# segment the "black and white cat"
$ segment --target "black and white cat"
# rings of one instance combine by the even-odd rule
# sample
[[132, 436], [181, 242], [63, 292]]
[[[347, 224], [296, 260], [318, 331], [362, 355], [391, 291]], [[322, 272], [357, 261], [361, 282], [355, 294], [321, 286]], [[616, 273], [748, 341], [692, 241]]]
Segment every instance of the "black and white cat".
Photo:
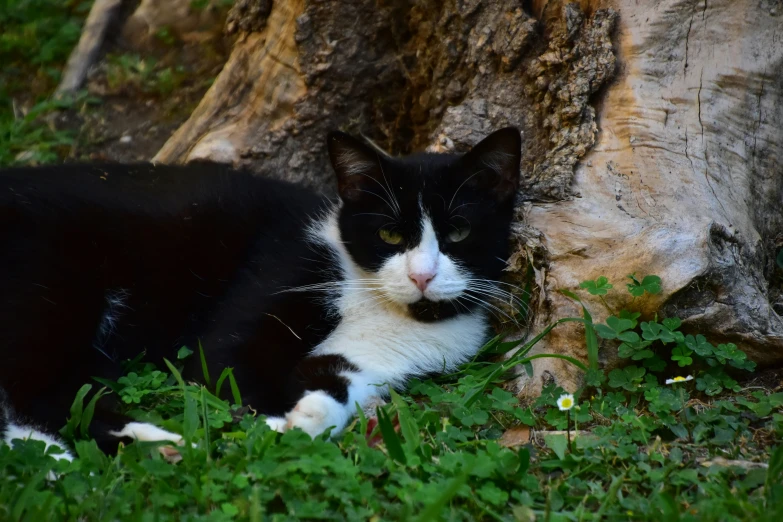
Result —
[[[30, 437], [61, 445], [52, 433], [65, 423], [76, 390], [94, 376], [115, 379], [120, 376], [120, 362], [146, 351], [146, 360], [172, 359], [180, 346], [202, 343], [213, 376], [232, 366], [245, 402], [266, 416], [270, 426], [280, 431], [296, 426], [314, 436], [332, 427], [337, 432], [348, 424], [357, 405], [366, 406], [412, 377], [448, 371], [473, 356], [488, 336], [488, 299], [507, 294], [498, 282], [508, 254], [508, 239], [519, 175], [521, 139], [516, 128], [495, 131], [466, 154], [424, 154], [392, 159], [348, 135], [336, 132], [328, 137], [329, 154], [337, 176], [339, 200], [331, 202], [304, 188], [204, 163], [185, 166], [140, 165], [64, 166], [0, 170], [0, 436], [7, 441]], [[122, 439], [182, 441], [180, 436], [116, 413], [111, 395], [100, 400], [89, 431], [103, 449], [111, 453]], [[197, 361], [185, 376], [197, 381], [202, 373]]]

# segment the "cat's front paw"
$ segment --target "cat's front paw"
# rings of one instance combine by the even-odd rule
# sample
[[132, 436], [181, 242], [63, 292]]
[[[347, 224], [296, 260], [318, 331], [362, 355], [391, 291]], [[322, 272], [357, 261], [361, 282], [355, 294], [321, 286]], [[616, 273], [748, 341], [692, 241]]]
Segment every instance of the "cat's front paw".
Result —
[[346, 407], [323, 391], [309, 392], [298, 402], [296, 406], [286, 417], [286, 429], [297, 427], [314, 437], [333, 427], [333, 434], [339, 433], [345, 426], [350, 417]]
[[265, 421], [268, 426], [273, 430], [281, 433], [285, 431], [286, 429], [287, 420], [282, 417], [267, 417]]
[[[118, 438], [127, 437], [134, 440], [151, 442], [166, 441], [171, 442], [177, 446], [184, 446], [184, 440], [182, 436], [176, 433], [169, 432], [149, 423], [130, 422], [124, 426], [122, 430], [118, 431], [109, 431], [110, 434]], [[170, 463], [177, 463], [183, 459], [177, 447], [166, 445], [158, 448], [159, 453]]]

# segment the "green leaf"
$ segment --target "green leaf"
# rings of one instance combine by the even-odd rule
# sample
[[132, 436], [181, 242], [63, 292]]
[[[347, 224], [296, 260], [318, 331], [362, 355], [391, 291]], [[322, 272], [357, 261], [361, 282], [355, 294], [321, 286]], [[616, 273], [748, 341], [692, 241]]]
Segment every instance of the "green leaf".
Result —
[[443, 488], [443, 492], [430, 503], [426, 505], [415, 520], [417, 522], [427, 522], [439, 519], [442, 512], [448, 503], [466, 483], [472, 470], [472, 465], [463, 470], [461, 474], [450, 480], [447, 485]]
[[506, 504], [509, 497], [508, 493], [500, 489], [493, 482], [485, 482], [477, 491], [478, 496], [483, 500], [495, 506], [502, 506]]
[[635, 273], [627, 276], [632, 282], [626, 285], [629, 292], [635, 297], [640, 297], [646, 292], [652, 294], [657, 294], [661, 292], [661, 281], [660, 277], [653, 275], [645, 276], [640, 283], [635, 277]]
[[592, 317], [586, 307], [582, 306], [585, 329], [585, 336], [588, 359], [588, 367], [592, 369], [598, 369], [598, 343]]
[[85, 384], [78, 391], [70, 409], [70, 416], [65, 427], [60, 430], [60, 433], [67, 438], [71, 439], [75, 439], [76, 429], [82, 421], [84, 402], [86, 396], [92, 388], [92, 384]]
[[619, 314], [619, 319], [627, 319], [632, 321], [634, 329], [637, 325], [637, 319], [641, 316], [641, 312], [632, 312], [628, 310], [621, 310]]
[[546, 435], [544, 438], [546, 445], [551, 449], [552, 449], [559, 459], [562, 460], [565, 458], [565, 454], [567, 447], [567, 439], [565, 435], [557, 434], [550, 435]]
[[241, 406], [242, 404], [242, 398], [235, 378], [233, 372], [233, 368], [228, 374], [228, 376], [230, 387], [234, 401], [234, 405]]
[[[587, 350], [588, 362], [588, 367], [593, 368], [598, 368], [598, 342], [597, 340], [595, 326], [591, 315], [578, 296], [567, 290], [560, 290], [560, 292], [580, 304], [583, 311], [583, 320], [581, 321], [585, 327], [585, 338]], [[532, 375], [532, 372], [528, 372], [528, 375]], [[573, 317], [573, 320], [579, 320]]]
[[211, 387], [211, 382], [207, 364], [206, 361], [204, 352], [200, 339], [198, 342], [198, 346], [204, 381], [208, 388]]
[[634, 391], [638, 388], [640, 383], [646, 372], [645, 368], [641, 368], [631, 365], [621, 369], [612, 370], [609, 374], [609, 386], [615, 388], [622, 388], [630, 391]]
[[654, 357], [654, 353], [652, 350], [646, 349], [647, 350], [642, 350], [635, 353], [634, 352], [633, 356], [630, 358], [635, 361], [650, 359], [650, 358]]
[[[683, 335], [679, 332], [672, 332], [664, 325], [651, 320], [650, 322], [641, 322], [642, 336], [645, 340], [653, 341], [658, 340], [665, 344], [678, 340]], [[682, 338], [684, 341], [684, 336]]]
[[617, 334], [613, 329], [606, 325], [602, 324], [596, 324], [594, 327], [597, 334], [604, 339], [609, 339], [609, 340], [617, 338]]
[[706, 373], [696, 378], [696, 383], [698, 391], [704, 391], [707, 395], [712, 396], [719, 394], [723, 389], [722, 385], [718, 379], [709, 373]]
[[105, 386], [99, 390], [91, 399], [85, 408], [83, 412], [79, 427], [80, 429], [80, 434], [82, 438], [88, 438], [88, 429], [94, 415], [95, 408], [98, 400], [107, 393]]
[[599, 369], [591, 369], [586, 372], [585, 377], [585, 385], [597, 388], [601, 388], [602, 383], [606, 381], [606, 378], [603, 372]]
[[684, 367], [692, 364], [693, 360], [690, 356], [693, 352], [684, 345], [681, 344], [674, 348], [672, 353], [671, 360], [677, 362], [680, 367]]
[[682, 322], [680, 318], [676, 317], [667, 318], [662, 320], [662, 324], [669, 330], [673, 332], [681, 326]]
[[653, 357], [644, 360], [644, 366], [652, 372], [659, 372], [663, 371], [666, 367], [666, 362], [662, 359], [656, 355], [653, 355]]
[[764, 494], [767, 509], [774, 508], [779, 508], [783, 501], [783, 445], [777, 447], [772, 454], [769, 461], [765, 483]]
[[377, 418], [380, 431], [390, 457], [403, 465], [407, 465], [407, 459], [399, 436], [394, 428], [393, 422], [391, 421], [383, 408], [377, 407], [376, 412]]
[[184, 359], [188, 357], [193, 354], [193, 351], [191, 350], [186, 346], [183, 346], [178, 350], [177, 355], [177, 359], [180, 360]]
[[608, 283], [608, 279], [604, 276], [600, 276], [595, 280], [590, 280], [584, 281], [580, 283], [579, 287], [585, 289], [592, 295], [606, 295], [609, 289], [613, 288], [613, 285]]
[[390, 391], [392, 402], [396, 406], [399, 421], [402, 433], [405, 439], [405, 445], [411, 453], [415, 452], [419, 447], [421, 443], [421, 439], [418, 426], [415, 421], [407, 404], [398, 393], [392, 389]]
[[701, 357], [708, 357], [712, 355], [714, 348], [706, 339], [703, 335], [699, 334], [694, 337], [693, 335], [687, 335], [685, 339], [685, 343], [687, 347]]
[[[632, 357], [636, 360], [646, 358], [647, 354], [637, 357], [637, 353], [641, 352], [653, 342], [651, 341], [642, 341], [636, 334], [633, 339], [623, 343], [618, 347], [618, 355], [623, 358], [627, 358]], [[634, 332], [625, 332], [621, 335], [627, 335]], [[652, 353], [648, 349], [646, 352]]]
[[620, 333], [635, 327], [635, 323], [632, 319], [620, 318], [613, 316], [609, 316], [606, 321], [607, 325], [612, 328], [615, 332]]

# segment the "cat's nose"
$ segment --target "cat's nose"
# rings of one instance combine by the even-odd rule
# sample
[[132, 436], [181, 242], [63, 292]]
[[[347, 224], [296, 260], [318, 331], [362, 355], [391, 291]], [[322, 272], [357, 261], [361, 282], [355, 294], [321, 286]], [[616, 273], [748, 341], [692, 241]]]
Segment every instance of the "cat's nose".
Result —
[[429, 272], [425, 273], [410, 273], [409, 277], [414, 283], [420, 291], [424, 292], [431, 281], [432, 281], [436, 274]]

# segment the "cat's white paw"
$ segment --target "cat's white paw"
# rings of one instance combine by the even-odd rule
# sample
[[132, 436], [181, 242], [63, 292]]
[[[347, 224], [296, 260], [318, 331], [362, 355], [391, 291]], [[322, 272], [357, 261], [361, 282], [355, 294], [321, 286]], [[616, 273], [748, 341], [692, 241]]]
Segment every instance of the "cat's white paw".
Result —
[[[184, 445], [184, 440], [181, 435], [164, 430], [152, 424], [146, 423], [132, 422], [125, 425], [121, 431], [109, 431], [110, 434], [117, 437], [127, 437], [135, 440], [151, 442], [165, 441], [169, 441], [178, 446]], [[171, 463], [176, 463], [182, 460], [181, 454], [175, 447], [169, 446], [160, 446], [158, 450], [164, 459]]]
[[340, 432], [345, 426], [350, 417], [346, 407], [324, 392], [318, 391], [307, 393], [287, 415], [286, 429], [297, 427], [314, 437], [322, 433], [330, 427], [334, 427], [332, 434]]
[[266, 424], [273, 430], [281, 433], [286, 430], [286, 426], [287, 420], [283, 417], [266, 417]]

